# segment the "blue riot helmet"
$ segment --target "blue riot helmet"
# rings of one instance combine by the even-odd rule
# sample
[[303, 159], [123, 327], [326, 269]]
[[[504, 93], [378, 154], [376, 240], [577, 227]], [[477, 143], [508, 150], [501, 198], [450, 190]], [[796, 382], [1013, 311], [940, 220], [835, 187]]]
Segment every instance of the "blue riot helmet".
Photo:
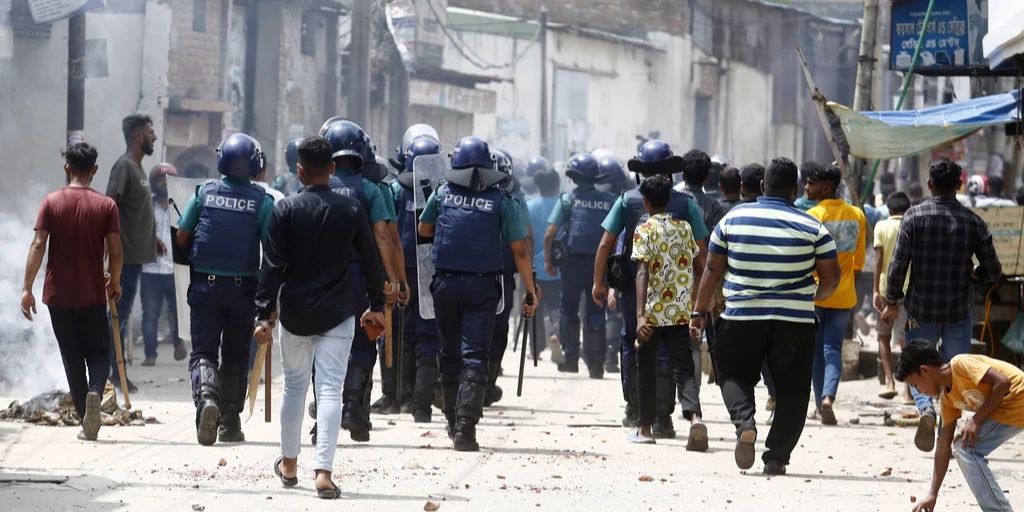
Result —
[[349, 157], [356, 159], [355, 169], [362, 167], [367, 154], [368, 138], [362, 128], [355, 123], [345, 120], [337, 120], [330, 125], [323, 136], [332, 145], [332, 158]]
[[303, 139], [297, 138], [289, 142], [285, 150], [285, 158], [290, 173], [294, 175], [297, 174], [298, 154], [298, 148]]
[[683, 171], [683, 161], [682, 157], [674, 154], [668, 143], [660, 140], [649, 140], [640, 147], [636, 156], [628, 161], [627, 165], [629, 170], [641, 176], [646, 177], [659, 174], [670, 175]]
[[265, 165], [265, 159], [260, 144], [252, 137], [243, 133], [235, 133], [223, 141], [218, 149], [217, 167], [219, 172], [226, 176], [242, 178], [254, 178]]
[[413, 184], [413, 164], [416, 157], [426, 155], [438, 155], [442, 153], [440, 144], [435, 140], [429, 137], [421, 137], [412, 141], [410, 145], [407, 147], [402, 159], [402, 171], [398, 174], [397, 179], [399, 183], [408, 188], [411, 188]]
[[586, 183], [595, 183], [602, 180], [603, 176], [599, 168], [598, 163], [590, 153], [578, 153], [571, 158], [565, 172], [566, 176], [577, 183], [585, 182]]
[[322, 137], [326, 137], [327, 130], [336, 122], [346, 120], [341, 116], [333, 116], [324, 122], [321, 126], [317, 134]]
[[490, 188], [504, 180], [506, 175], [497, 170], [487, 142], [481, 138], [473, 136], [468, 136], [459, 140], [450, 156], [451, 169], [446, 173], [446, 180], [454, 184], [465, 187], [475, 191], [481, 191]]
[[598, 185], [599, 189], [618, 195], [636, 186], [633, 178], [623, 168], [620, 162], [612, 156], [607, 156], [599, 159], [598, 164], [600, 170], [603, 175], [602, 184]]
[[538, 172], [541, 171], [549, 170], [550, 168], [548, 161], [543, 156], [538, 156], [530, 159], [527, 165], [525, 175], [528, 176], [532, 176]]

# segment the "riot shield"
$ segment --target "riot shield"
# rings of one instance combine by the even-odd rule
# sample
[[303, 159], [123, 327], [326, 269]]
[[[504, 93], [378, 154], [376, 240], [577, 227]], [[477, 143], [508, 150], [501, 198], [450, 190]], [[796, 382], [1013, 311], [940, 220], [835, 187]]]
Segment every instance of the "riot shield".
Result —
[[180, 215], [180, 209], [184, 209], [194, 194], [198, 185], [202, 184], [207, 179], [167, 176], [167, 182], [168, 196], [174, 206], [172, 210], [176, 210], [171, 216], [172, 246], [172, 253], [174, 261], [174, 279], [177, 317], [179, 337], [184, 340], [191, 341], [190, 312], [187, 300], [187, 293], [191, 278], [186, 249], [177, 247], [174, 238]]
[[[422, 155], [415, 158], [413, 165], [413, 193], [417, 220], [425, 207], [427, 200], [443, 181], [449, 163], [447, 158], [443, 155]], [[419, 308], [420, 316], [425, 319], [435, 319], [432, 295], [430, 291], [430, 286], [434, 273], [434, 267], [432, 259], [432, 239], [421, 238], [417, 233], [416, 257], [417, 279], [419, 291]]]

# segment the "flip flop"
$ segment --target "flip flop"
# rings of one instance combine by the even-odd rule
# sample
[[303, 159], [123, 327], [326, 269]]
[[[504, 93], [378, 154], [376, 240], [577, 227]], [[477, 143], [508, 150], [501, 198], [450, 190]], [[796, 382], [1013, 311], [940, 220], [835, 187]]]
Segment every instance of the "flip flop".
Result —
[[324, 499], [336, 499], [340, 498], [340, 489], [332, 481], [331, 483], [332, 487], [328, 489], [317, 489], [317, 493], [319, 498]]
[[298, 483], [298, 477], [293, 477], [289, 478], [284, 476], [280, 468], [284, 458], [283, 456], [278, 457], [274, 463], [273, 468], [275, 475], [278, 476], [282, 484], [286, 488], [290, 488], [295, 487]]
[[886, 389], [881, 392], [877, 395], [881, 398], [890, 400], [896, 397], [898, 393], [895, 389]]

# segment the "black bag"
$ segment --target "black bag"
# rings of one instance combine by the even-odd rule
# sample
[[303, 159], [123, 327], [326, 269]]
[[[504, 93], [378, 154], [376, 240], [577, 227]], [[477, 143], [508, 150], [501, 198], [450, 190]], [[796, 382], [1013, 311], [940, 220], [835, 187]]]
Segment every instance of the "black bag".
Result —
[[629, 275], [626, 259], [623, 254], [614, 254], [607, 259], [605, 271], [606, 279], [610, 287], [620, 291], [627, 289], [632, 284], [632, 280]]

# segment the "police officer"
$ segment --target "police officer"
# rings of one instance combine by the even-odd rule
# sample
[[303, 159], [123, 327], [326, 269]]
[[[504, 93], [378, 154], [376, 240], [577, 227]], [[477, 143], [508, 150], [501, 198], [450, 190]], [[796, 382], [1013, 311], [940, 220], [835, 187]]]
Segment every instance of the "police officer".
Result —
[[217, 442], [241, 442], [246, 440], [239, 424], [247, 387], [249, 350], [255, 312], [256, 275], [259, 269], [261, 241], [266, 239], [273, 202], [264, 189], [250, 182], [264, 165], [264, 155], [257, 141], [248, 135], [239, 133], [230, 136], [220, 145], [217, 167], [223, 179], [208, 181], [199, 186], [180, 217], [175, 243], [182, 247], [191, 247], [192, 280], [188, 290], [192, 343], [192, 351], [189, 366], [196, 412], [197, 439], [200, 444], [208, 446]]
[[523, 172], [523, 179], [521, 179], [521, 189], [528, 200], [538, 196], [540, 193], [539, 189], [533, 181], [533, 177], [539, 172], [551, 170], [547, 160], [541, 156], [537, 156], [530, 159], [527, 163], [526, 167]]
[[[577, 186], [570, 194], [563, 194], [561, 204], [552, 211], [545, 237], [545, 267], [549, 274], [561, 273], [560, 336], [565, 359], [557, 368], [562, 372], [577, 373], [580, 354], [580, 328], [579, 307], [581, 294], [592, 288], [594, 256], [603, 233], [601, 223], [608, 214], [616, 197], [609, 193], [596, 190], [596, 184], [603, 178], [596, 160], [589, 153], [579, 153], [570, 159], [566, 174]], [[605, 317], [604, 308], [588, 300], [585, 303], [585, 313], [583, 339], [584, 360], [588, 367], [590, 378], [601, 379], [603, 375], [607, 343], [605, 335]], [[560, 231], [565, 253], [559, 262], [553, 245]]]
[[[597, 158], [600, 172], [603, 176], [603, 181], [596, 186], [600, 191], [611, 193], [615, 198], [637, 186], [635, 180], [626, 173], [618, 159], [609, 154]], [[606, 327], [605, 331], [608, 345], [605, 361], [605, 373], [619, 373], [619, 336], [623, 327], [623, 316], [617, 305], [617, 301], [609, 300], [606, 311]], [[610, 300], [614, 294], [612, 290]]]
[[[389, 282], [388, 307], [392, 306], [398, 299], [397, 291], [405, 286], [404, 268], [396, 269], [394, 263], [399, 257], [394, 254], [396, 249], [389, 222], [394, 222], [394, 217], [379, 186], [362, 175], [359, 171], [367, 157], [367, 137], [360, 126], [350, 121], [339, 119], [324, 128], [324, 137], [331, 143], [336, 170], [330, 184], [334, 191], [359, 200], [367, 213]], [[364, 330], [356, 330], [343, 392], [342, 427], [350, 432], [351, 439], [358, 442], [369, 441], [369, 397], [372, 380], [372, 372], [377, 356], [377, 340], [370, 340]], [[365, 278], [358, 262], [354, 260], [350, 267], [349, 286], [352, 294], [350, 298], [355, 310], [364, 310], [368, 304], [365, 292]]]
[[[636, 268], [631, 259], [633, 234], [636, 228], [646, 217], [642, 204], [642, 195], [635, 189], [626, 192], [618, 198], [602, 225], [604, 232], [595, 257], [593, 298], [596, 303], [602, 305], [607, 301], [609, 289], [604, 275], [607, 261], [618, 243], [621, 247], [621, 255], [626, 267], [629, 283], [620, 290], [618, 303], [624, 319], [624, 328], [620, 337], [622, 389], [627, 406], [623, 426], [635, 426], [637, 417], [636, 386], [636, 354], [634, 346], [636, 338], [636, 296], [634, 283]], [[689, 345], [681, 347], [676, 344], [671, 354], [665, 349], [659, 356], [655, 423], [653, 433], [655, 437], [675, 437], [671, 416], [675, 403], [673, 380], [680, 384], [686, 378], [681, 371], [673, 371], [678, 365], [671, 364], [672, 358], [690, 357]], [[682, 158], [674, 155], [668, 143], [655, 139], [642, 144], [636, 156], [628, 162], [628, 168], [642, 176], [661, 174], [671, 175], [682, 171]], [[694, 201], [682, 192], [672, 191], [667, 210], [676, 219], [689, 222], [701, 253], [706, 254], [709, 232]], [[699, 413], [699, 397], [691, 397], [689, 383], [685, 383], [680, 394], [686, 393], [683, 408], [687, 418]], [[700, 269], [695, 269], [695, 281], [699, 279]], [[689, 380], [695, 379], [691, 372]]]
[[437, 325], [442, 342], [441, 365], [442, 402], [450, 436], [457, 451], [479, 451], [475, 428], [482, 414], [488, 378], [488, 360], [497, 308], [502, 292], [501, 275], [503, 271], [502, 246], [508, 244], [512, 249], [516, 267], [523, 279], [525, 288], [523, 315], [532, 316], [535, 308], [537, 291], [532, 277], [530, 251], [525, 241], [526, 233], [516, 221], [514, 206], [496, 186], [507, 177], [495, 169], [488, 144], [478, 137], [465, 137], [458, 142], [451, 156], [451, 168], [446, 174], [447, 182], [431, 195], [420, 218], [417, 230], [421, 236], [434, 238], [432, 259], [436, 270], [431, 286]]
[[[404, 311], [405, 317], [403, 339], [407, 352], [415, 353], [415, 357], [404, 358], [403, 363], [409, 359], [415, 366], [414, 378], [407, 380], [403, 378], [403, 384], [411, 382], [412, 388], [411, 412], [415, 423], [426, 423], [431, 421], [435, 384], [438, 378], [438, 355], [440, 351], [440, 341], [434, 321], [423, 318], [419, 310], [419, 282], [413, 277], [409, 282], [410, 301]], [[412, 141], [408, 146], [396, 180], [392, 185], [396, 199], [397, 225], [403, 250], [407, 276], [416, 276], [417, 219], [413, 188], [413, 160], [420, 155], [436, 155], [441, 153], [440, 144], [431, 137], [423, 136]]]
[[274, 180], [272, 185], [274, 189], [282, 193], [286, 196], [294, 195], [302, 186], [297, 175], [298, 153], [298, 146], [302, 142], [303, 138], [297, 138], [290, 141], [285, 149], [285, 158], [288, 169], [288, 175], [278, 175]]
[[[504, 301], [502, 310], [497, 314], [493, 331], [490, 354], [487, 395], [484, 404], [486, 408], [501, 400], [503, 391], [496, 383], [501, 370], [501, 363], [508, 344], [509, 326], [513, 299], [516, 289], [516, 269], [514, 255], [510, 247], [506, 245], [502, 249], [503, 270], [502, 281]], [[493, 155], [496, 169], [507, 176], [498, 186], [507, 194], [505, 200], [511, 202], [513, 206], [512, 210], [516, 213], [516, 220], [527, 233], [525, 241], [531, 255], [533, 254], [533, 240], [525, 198], [518, 181], [512, 173], [512, 159], [509, 153], [502, 149], [495, 149]]]

